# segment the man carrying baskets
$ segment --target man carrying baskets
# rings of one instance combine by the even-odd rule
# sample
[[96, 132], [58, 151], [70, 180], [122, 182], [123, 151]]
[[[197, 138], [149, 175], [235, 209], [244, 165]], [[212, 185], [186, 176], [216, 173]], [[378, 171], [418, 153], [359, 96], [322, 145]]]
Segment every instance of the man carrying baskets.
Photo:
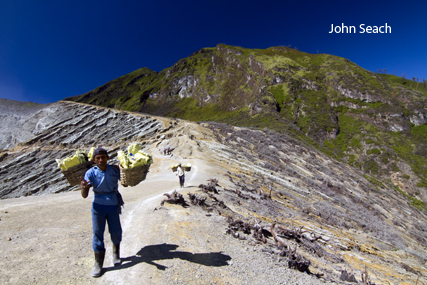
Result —
[[115, 267], [121, 264], [120, 253], [120, 243], [122, 239], [122, 231], [119, 214], [123, 201], [118, 190], [118, 181], [120, 178], [120, 170], [118, 166], [106, 164], [109, 158], [107, 151], [100, 147], [94, 151], [93, 160], [96, 165], [87, 171], [81, 182], [81, 194], [83, 198], [87, 198], [90, 187], [93, 187], [94, 194], [92, 204], [92, 215], [93, 241], [92, 245], [95, 257], [95, 264], [91, 273], [92, 277], [98, 277], [102, 275], [102, 268], [105, 256], [104, 237], [105, 226], [107, 221], [111, 239], [113, 243], [113, 262]]
[[179, 162], [177, 169], [177, 174], [179, 178], [180, 186], [182, 189], [184, 186], [185, 178], [185, 174], [183, 166]]

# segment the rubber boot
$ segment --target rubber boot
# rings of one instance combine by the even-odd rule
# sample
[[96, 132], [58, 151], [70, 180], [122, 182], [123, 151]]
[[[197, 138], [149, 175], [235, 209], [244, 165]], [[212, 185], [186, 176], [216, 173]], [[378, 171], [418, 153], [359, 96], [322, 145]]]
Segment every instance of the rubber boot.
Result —
[[117, 266], [121, 265], [120, 252], [120, 244], [116, 245], [113, 244], [113, 262], [114, 266]]
[[100, 277], [102, 274], [102, 269], [105, 256], [105, 251], [94, 251], [95, 261], [94, 267], [91, 273], [91, 276], [97, 278], [95, 277]]

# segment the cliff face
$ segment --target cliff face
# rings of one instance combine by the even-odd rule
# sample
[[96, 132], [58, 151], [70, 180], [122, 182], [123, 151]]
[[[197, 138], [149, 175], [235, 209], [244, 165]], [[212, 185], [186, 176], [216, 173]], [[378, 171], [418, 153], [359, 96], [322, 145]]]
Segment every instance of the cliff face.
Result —
[[27, 140], [35, 136], [43, 127], [43, 122], [49, 114], [44, 109], [49, 105], [45, 105], [28, 102], [20, 102], [4, 99], [0, 99], [0, 150], [14, 147], [19, 143]]
[[[181, 120], [164, 118], [69, 102], [60, 102], [44, 107], [43, 112], [50, 115], [45, 117], [44, 126], [36, 136], [14, 147], [1, 152], [0, 164], [1, 198], [48, 194], [74, 190], [79, 187], [70, 187], [59, 170], [55, 158], [64, 158], [79, 149], [87, 150], [92, 146], [103, 145], [110, 151], [111, 163], [115, 163], [117, 150], [126, 148], [130, 143], [138, 143], [156, 158], [145, 183], [156, 186], [161, 193], [172, 183], [163, 181], [165, 177], [177, 179], [169, 169], [173, 161], [195, 160], [193, 176], [214, 178], [218, 180], [217, 193], [202, 191], [193, 186], [183, 190], [194, 192], [204, 201], [208, 213], [192, 204], [187, 208], [165, 206], [151, 211], [151, 215], [161, 215], [167, 212], [170, 219], [161, 224], [168, 227], [167, 235], [172, 232], [188, 237], [188, 232], [201, 234], [197, 227], [202, 214], [208, 224], [209, 216], [216, 215], [221, 218], [221, 227], [225, 226], [225, 216], [230, 217], [229, 233], [247, 241], [242, 241], [244, 247], [256, 244], [259, 251], [275, 257], [275, 265], [286, 266], [291, 253], [295, 249], [301, 261], [311, 261], [310, 270], [314, 273], [323, 274], [326, 280], [339, 280], [342, 271], [353, 272], [358, 280], [367, 266], [371, 280], [377, 284], [399, 283], [403, 280], [415, 284], [418, 274], [425, 275], [427, 271], [426, 232], [427, 218], [425, 210], [419, 209], [419, 205], [396, 189], [392, 182], [382, 183], [358, 169], [330, 157], [308, 144], [302, 143], [288, 135], [272, 131], [229, 126], [221, 123], [194, 123]], [[265, 243], [253, 233], [240, 231], [237, 220], [249, 227], [264, 226]], [[163, 156], [162, 151], [166, 144], [170, 144], [173, 150], [173, 157]], [[212, 238], [205, 231], [206, 236], [198, 237], [205, 244]], [[132, 227], [142, 237], [138, 230], [148, 229], [140, 224]], [[393, 181], [399, 185], [404, 177], [393, 176]], [[275, 229], [278, 239], [277, 243], [269, 234]], [[12, 216], [20, 214], [13, 205], [10, 210]], [[10, 245], [16, 245], [16, 250], [22, 252], [19, 246], [20, 238]], [[140, 198], [135, 190], [130, 203]], [[43, 207], [44, 201], [40, 200], [36, 207]], [[147, 206], [145, 202], [140, 204], [139, 210]], [[154, 226], [148, 232], [160, 229]], [[35, 230], [33, 234], [38, 235], [40, 231]], [[176, 222], [184, 218], [186, 222]]]
[[[60, 172], [55, 159], [62, 159], [73, 154], [79, 149], [87, 151], [93, 146], [103, 145], [108, 146], [114, 145], [109, 156], [114, 160], [119, 147], [129, 139], [151, 137], [158, 132], [167, 128], [163, 123], [155, 118], [86, 105], [63, 102], [59, 102], [36, 109], [33, 114], [26, 114], [27, 122], [9, 131], [15, 136], [28, 137], [29, 139], [16, 145], [12, 148], [4, 150], [0, 153], [0, 178], [2, 182], [2, 189], [0, 189], [0, 198], [11, 198], [23, 196], [55, 193], [77, 189], [77, 186], [71, 187]], [[32, 132], [28, 126], [36, 126]]]
[[284, 47], [274, 47], [263, 50], [219, 45], [214, 48], [204, 48], [159, 73], [143, 68], [114, 80], [86, 94], [66, 99], [108, 107], [196, 121], [211, 121], [224, 122], [237, 126], [254, 127], [260, 129], [266, 128], [289, 134], [298, 139], [312, 145], [330, 156], [363, 170], [366, 174], [382, 181], [397, 181], [391, 177], [397, 176], [407, 180], [410, 187], [401, 188], [399, 182], [394, 185], [411, 197], [427, 202], [427, 136], [427, 86], [391, 75], [372, 73], [343, 58], [325, 54], [309, 54]]

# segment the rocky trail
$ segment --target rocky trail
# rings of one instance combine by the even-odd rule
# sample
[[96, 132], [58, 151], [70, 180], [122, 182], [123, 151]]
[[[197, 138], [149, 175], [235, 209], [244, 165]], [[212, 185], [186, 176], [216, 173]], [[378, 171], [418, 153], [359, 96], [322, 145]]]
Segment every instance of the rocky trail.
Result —
[[[372, 183], [358, 170], [331, 159], [308, 146], [300, 145], [290, 138], [265, 131], [244, 129], [217, 124], [197, 123], [129, 113], [81, 104], [60, 102], [48, 107], [54, 119], [43, 118], [45, 127], [30, 139], [0, 153], [0, 177], [2, 183], [0, 207], [0, 284], [325, 284], [348, 284], [352, 281], [369, 284], [427, 284], [426, 214], [413, 207], [387, 185], [380, 187]], [[94, 144], [94, 137], [111, 151], [111, 163], [116, 163], [115, 153], [135, 141], [153, 155], [154, 161], [146, 180], [134, 187], [119, 188], [126, 204], [121, 217], [123, 229], [122, 253], [123, 265], [113, 268], [111, 257], [111, 245], [107, 229], [105, 235], [107, 249], [104, 274], [96, 279], [89, 277], [93, 264], [91, 217], [91, 195], [86, 199], [81, 198], [78, 188], [69, 186], [53, 161], [80, 148], [87, 149]], [[186, 174], [186, 188], [179, 189], [178, 179], [169, 167], [177, 162], [192, 163], [192, 170]], [[186, 205], [163, 202], [175, 189], [184, 197]], [[171, 156], [164, 156], [162, 152], [167, 143], [173, 150]]]

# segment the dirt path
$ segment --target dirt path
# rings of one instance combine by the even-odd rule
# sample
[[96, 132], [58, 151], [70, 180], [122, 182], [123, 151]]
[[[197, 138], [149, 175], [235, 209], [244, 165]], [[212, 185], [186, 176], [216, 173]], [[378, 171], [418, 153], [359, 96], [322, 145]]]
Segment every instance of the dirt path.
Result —
[[[177, 190], [183, 193], [190, 191], [208, 179], [200, 172], [205, 172], [205, 167], [203, 161], [193, 159], [184, 161], [194, 165], [191, 172], [186, 173], [185, 189], [180, 190], [177, 176], [168, 168], [178, 160], [170, 159], [164, 159], [156, 157], [156, 166], [150, 174], [150, 179], [128, 191], [124, 197], [126, 202], [125, 211], [122, 216], [122, 224], [124, 235], [122, 246], [122, 255], [124, 262], [120, 268], [114, 268], [110, 262], [102, 279], [101, 283], [122, 284], [131, 284], [138, 280], [150, 280], [155, 284], [163, 280], [163, 271], [175, 262], [170, 250], [177, 248], [182, 238], [178, 233], [183, 227], [178, 225], [178, 229], [174, 227], [174, 215], [168, 210], [171, 205], [160, 206], [161, 201], [166, 198], [163, 194]], [[178, 210], [182, 206], [171, 206]], [[163, 260], [162, 263], [156, 260]]]

